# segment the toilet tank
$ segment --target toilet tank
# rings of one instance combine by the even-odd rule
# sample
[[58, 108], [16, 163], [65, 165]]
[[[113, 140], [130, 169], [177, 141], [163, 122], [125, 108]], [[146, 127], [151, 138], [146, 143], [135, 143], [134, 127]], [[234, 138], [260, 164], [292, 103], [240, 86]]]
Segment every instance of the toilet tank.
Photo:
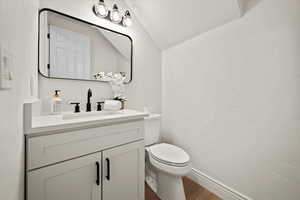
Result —
[[148, 146], [156, 143], [159, 142], [160, 138], [161, 119], [161, 115], [157, 114], [151, 114], [147, 117], [145, 117], [145, 145]]

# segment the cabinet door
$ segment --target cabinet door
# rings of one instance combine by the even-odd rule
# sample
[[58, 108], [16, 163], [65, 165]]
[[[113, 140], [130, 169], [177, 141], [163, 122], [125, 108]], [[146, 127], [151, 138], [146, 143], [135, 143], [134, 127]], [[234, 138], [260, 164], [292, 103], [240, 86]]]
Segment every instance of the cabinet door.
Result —
[[32, 171], [28, 172], [27, 177], [27, 186], [28, 196], [27, 200], [101, 200], [101, 153], [96, 153], [94, 154], [75, 159]]
[[145, 142], [142, 141], [138, 142], [132, 143], [115, 148], [109, 150], [103, 151], [103, 200], [116, 200], [120, 199], [125, 200], [144, 200], [144, 143]]

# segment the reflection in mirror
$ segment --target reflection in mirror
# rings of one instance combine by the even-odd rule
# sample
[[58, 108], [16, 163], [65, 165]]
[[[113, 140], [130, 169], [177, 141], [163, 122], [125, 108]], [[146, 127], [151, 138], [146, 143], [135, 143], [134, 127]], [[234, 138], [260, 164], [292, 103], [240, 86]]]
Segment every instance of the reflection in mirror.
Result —
[[84, 80], [105, 81], [110, 74], [120, 73], [126, 77], [125, 83], [129, 83], [131, 81], [132, 65], [132, 42], [129, 36], [109, 30], [100, 27], [50, 10], [44, 10], [40, 12], [39, 53], [39, 70], [42, 75], [51, 78], [75, 79]]

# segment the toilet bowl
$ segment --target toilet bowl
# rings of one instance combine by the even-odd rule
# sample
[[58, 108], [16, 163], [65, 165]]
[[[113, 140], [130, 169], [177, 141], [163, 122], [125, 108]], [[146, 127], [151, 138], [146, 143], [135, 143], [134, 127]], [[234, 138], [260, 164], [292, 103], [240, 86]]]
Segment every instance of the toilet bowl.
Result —
[[183, 189], [182, 176], [183, 176], [190, 172], [191, 168], [190, 163], [190, 158], [188, 154], [182, 149], [174, 145], [163, 143], [158, 143], [159, 139], [160, 127], [160, 115], [151, 115], [145, 119], [145, 134], [146, 148], [145, 148], [148, 159], [146, 161], [155, 169], [157, 176], [157, 194], [161, 200], [185, 200], [184, 187]]

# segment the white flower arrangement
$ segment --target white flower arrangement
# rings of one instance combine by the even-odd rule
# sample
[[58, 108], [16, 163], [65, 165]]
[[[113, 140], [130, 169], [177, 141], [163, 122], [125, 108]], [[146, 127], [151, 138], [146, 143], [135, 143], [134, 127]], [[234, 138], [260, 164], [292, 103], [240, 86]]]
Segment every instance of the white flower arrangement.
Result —
[[114, 94], [114, 98], [115, 100], [119, 100], [123, 102], [127, 100], [127, 99], [125, 96], [125, 87], [124, 82], [126, 78], [126, 74], [122, 72], [118, 73], [115, 73], [115, 74], [111, 72], [107, 73], [103, 72], [100, 72], [93, 76], [97, 80], [105, 81], [109, 82], [112, 88]]

